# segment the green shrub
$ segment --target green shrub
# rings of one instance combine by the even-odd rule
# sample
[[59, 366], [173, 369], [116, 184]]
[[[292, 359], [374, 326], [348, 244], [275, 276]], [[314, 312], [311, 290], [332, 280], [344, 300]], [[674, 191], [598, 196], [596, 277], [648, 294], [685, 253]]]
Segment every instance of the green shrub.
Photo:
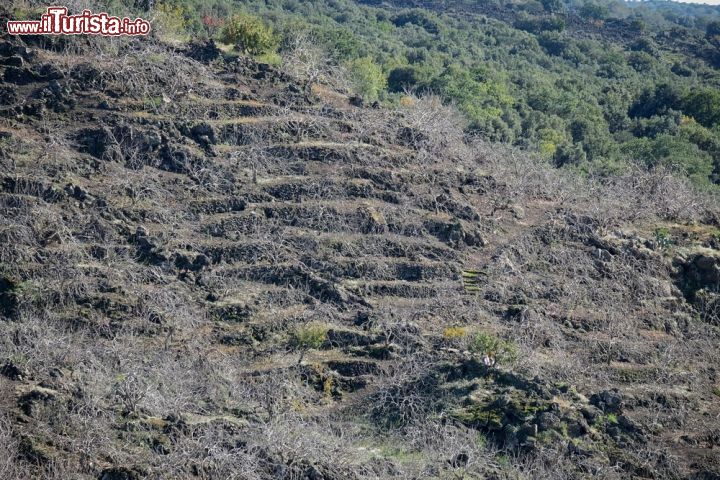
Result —
[[186, 17], [186, 10], [181, 6], [164, 2], [156, 5], [155, 8], [156, 21], [160, 26], [160, 30], [165, 37], [175, 39], [182, 39], [186, 37], [188, 24]]
[[421, 27], [431, 34], [438, 34], [441, 28], [440, 23], [433, 13], [420, 9], [413, 9], [411, 10], [407, 10], [395, 16], [392, 21], [395, 26], [402, 27], [408, 24], [412, 24]]
[[390, 91], [398, 93], [407, 90], [424, 86], [430, 79], [431, 75], [427, 69], [413, 65], [408, 65], [406, 66], [399, 66], [392, 69], [389, 73], [387, 82]]
[[669, 229], [664, 227], [660, 227], [654, 230], [654, 238], [657, 245], [662, 249], [666, 249], [670, 247], [673, 243], [673, 241]]
[[346, 65], [351, 81], [360, 95], [367, 101], [372, 102], [378, 100], [380, 94], [387, 87], [387, 82], [381, 68], [369, 57], [364, 57], [349, 61]]
[[327, 335], [328, 327], [322, 324], [308, 324], [296, 328], [291, 337], [291, 344], [295, 349], [300, 351], [298, 362], [299, 365], [302, 361], [306, 352], [311, 349], [319, 349], [327, 339]]
[[254, 16], [245, 14], [236, 14], [227, 21], [221, 33], [221, 42], [235, 45], [239, 50], [247, 54], [256, 55], [262, 55], [273, 51], [279, 46], [279, 41], [271, 27], [267, 25], [260, 19]]
[[482, 355], [486, 355], [493, 359], [498, 363], [513, 363], [517, 360], [519, 352], [516, 344], [511, 341], [507, 341], [490, 334], [479, 332], [471, 340], [469, 346], [469, 350], [474, 353]]

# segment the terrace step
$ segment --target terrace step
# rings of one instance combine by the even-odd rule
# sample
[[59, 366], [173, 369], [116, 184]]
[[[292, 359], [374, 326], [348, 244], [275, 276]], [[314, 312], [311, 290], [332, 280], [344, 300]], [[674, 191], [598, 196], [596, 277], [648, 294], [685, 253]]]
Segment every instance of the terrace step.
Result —
[[446, 279], [456, 277], [460, 267], [444, 262], [423, 263], [403, 260], [373, 257], [356, 259], [352, 258], [335, 258], [330, 261], [315, 261], [309, 264], [314, 269], [325, 274], [338, 278], [376, 280], [402, 280], [410, 282], [418, 282], [436, 279]]
[[443, 289], [438, 284], [414, 282], [398, 280], [387, 281], [346, 280], [341, 283], [348, 291], [353, 293], [362, 297], [389, 297], [412, 298], [431, 298], [438, 297]]

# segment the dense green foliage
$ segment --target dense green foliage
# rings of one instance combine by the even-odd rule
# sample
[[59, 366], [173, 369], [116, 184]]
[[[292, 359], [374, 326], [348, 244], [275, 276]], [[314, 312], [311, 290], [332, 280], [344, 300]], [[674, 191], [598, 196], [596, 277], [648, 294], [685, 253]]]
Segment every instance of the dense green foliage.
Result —
[[[427, 2], [427, 8], [406, 8], [402, 0], [387, 4], [341, 0], [270, 0], [232, 1], [166, 0], [165, 4], [184, 8], [188, 28], [196, 34], [207, 34], [202, 18], [225, 19], [239, 10], [255, 14], [273, 27], [281, 38], [303, 30], [324, 47], [335, 62], [347, 66], [358, 91], [370, 101], [397, 102], [406, 90], [432, 91], [456, 105], [468, 116], [470, 129], [491, 140], [507, 142], [527, 149], [560, 166], [603, 172], [619, 169], [634, 162], [651, 166], [661, 164], [684, 171], [701, 185], [720, 182], [720, 52], [720, 7], [659, 2], [520, 0], [513, 2], [445, 1]], [[258, 54], [274, 47], [269, 43], [250, 51]]]
[[351, 80], [354, 84], [359, 94], [369, 101], [376, 101], [387, 86], [387, 80], [383, 72], [381, 67], [374, 62], [371, 57], [363, 57], [347, 62], [346, 67], [350, 75]]
[[243, 14], [235, 14], [225, 23], [221, 33], [221, 39], [226, 43], [237, 45], [240, 50], [255, 55], [266, 53], [277, 47], [278, 41], [271, 28], [255, 16]]

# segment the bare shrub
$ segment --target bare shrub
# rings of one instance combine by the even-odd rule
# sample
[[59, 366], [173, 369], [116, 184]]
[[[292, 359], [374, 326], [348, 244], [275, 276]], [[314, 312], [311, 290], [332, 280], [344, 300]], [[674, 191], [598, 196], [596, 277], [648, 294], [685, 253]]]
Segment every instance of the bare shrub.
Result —
[[441, 398], [441, 393], [438, 387], [440, 379], [437, 374], [433, 372], [433, 359], [424, 355], [406, 355], [401, 361], [390, 367], [380, 379], [377, 391], [368, 400], [368, 416], [375, 421], [379, 427], [389, 429], [402, 428], [416, 420], [427, 417], [437, 408]]
[[465, 140], [464, 129], [466, 122], [457, 109], [451, 104], [445, 104], [437, 95], [429, 94], [418, 97], [412, 97], [412, 101], [405, 105], [398, 107], [406, 123], [406, 127], [401, 127], [400, 138], [417, 150], [420, 162], [434, 162], [467, 158], [471, 155]]
[[305, 93], [310, 94], [313, 85], [317, 83], [330, 85], [339, 90], [349, 85], [344, 70], [332, 62], [332, 56], [327, 53], [311, 35], [305, 32], [299, 32], [286, 38], [281, 49], [281, 54], [283, 61], [283, 66], [289, 74], [302, 81], [305, 85]]
[[26, 477], [20, 472], [18, 459], [19, 455], [19, 443], [13, 434], [12, 424], [9, 418], [4, 413], [0, 417], [0, 478], [12, 479]]

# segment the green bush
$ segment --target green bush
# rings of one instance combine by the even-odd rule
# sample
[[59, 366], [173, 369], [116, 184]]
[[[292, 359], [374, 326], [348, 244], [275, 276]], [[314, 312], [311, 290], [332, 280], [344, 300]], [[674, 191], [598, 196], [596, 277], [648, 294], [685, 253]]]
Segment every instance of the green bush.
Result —
[[580, 9], [580, 15], [589, 19], [596, 20], [601, 20], [606, 19], [609, 13], [607, 6], [600, 4], [592, 2], [586, 1]]
[[622, 153], [630, 160], [641, 160], [650, 168], [658, 166], [663, 166], [684, 171], [687, 176], [700, 185], [707, 185], [713, 169], [713, 159], [708, 153], [703, 151], [687, 139], [677, 136], [663, 134], [653, 139], [645, 138], [638, 138], [625, 143], [621, 147]]
[[261, 55], [271, 52], [276, 49], [279, 44], [279, 40], [272, 29], [261, 20], [255, 16], [244, 14], [236, 14], [227, 21], [221, 33], [221, 42], [235, 45], [238, 49], [245, 53], [253, 55]]
[[471, 340], [469, 346], [469, 350], [473, 353], [481, 355], [486, 355], [494, 359], [498, 364], [503, 363], [514, 363], [517, 359], [519, 354], [517, 346], [514, 342], [501, 339], [493, 335], [482, 332], [478, 332]]
[[655, 229], [653, 236], [654, 236], [655, 242], [661, 249], [666, 249], [673, 245], [673, 240], [670, 232], [668, 228], [660, 227]]
[[328, 327], [322, 324], [313, 323], [298, 327], [292, 334], [290, 343], [293, 348], [300, 351], [300, 355], [298, 359], [298, 364], [301, 363], [307, 351], [313, 349], [319, 349], [327, 339]]
[[328, 327], [320, 324], [309, 324], [297, 328], [293, 333], [292, 339], [292, 343], [295, 348], [304, 350], [320, 348], [327, 338]]
[[387, 86], [387, 82], [382, 70], [370, 57], [364, 57], [350, 61], [346, 65], [350, 78], [358, 93], [362, 96], [364, 100], [371, 102], [378, 100], [380, 94]]
[[425, 29], [428, 33], [435, 34], [439, 33], [440, 29], [439, 23], [433, 14], [424, 10], [418, 9], [414, 9], [405, 11], [395, 16], [392, 20], [393, 24], [400, 27], [410, 24], [416, 25]]
[[421, 87], [429, 81], [430, 76], [428, 71], [420, 67], [413, 65], [409, 65], [407, 66], [400, 66], [392, 69], [389, 74], [387, 82], [389, 91], [398, 93], [403, 92], [406, 90]]

